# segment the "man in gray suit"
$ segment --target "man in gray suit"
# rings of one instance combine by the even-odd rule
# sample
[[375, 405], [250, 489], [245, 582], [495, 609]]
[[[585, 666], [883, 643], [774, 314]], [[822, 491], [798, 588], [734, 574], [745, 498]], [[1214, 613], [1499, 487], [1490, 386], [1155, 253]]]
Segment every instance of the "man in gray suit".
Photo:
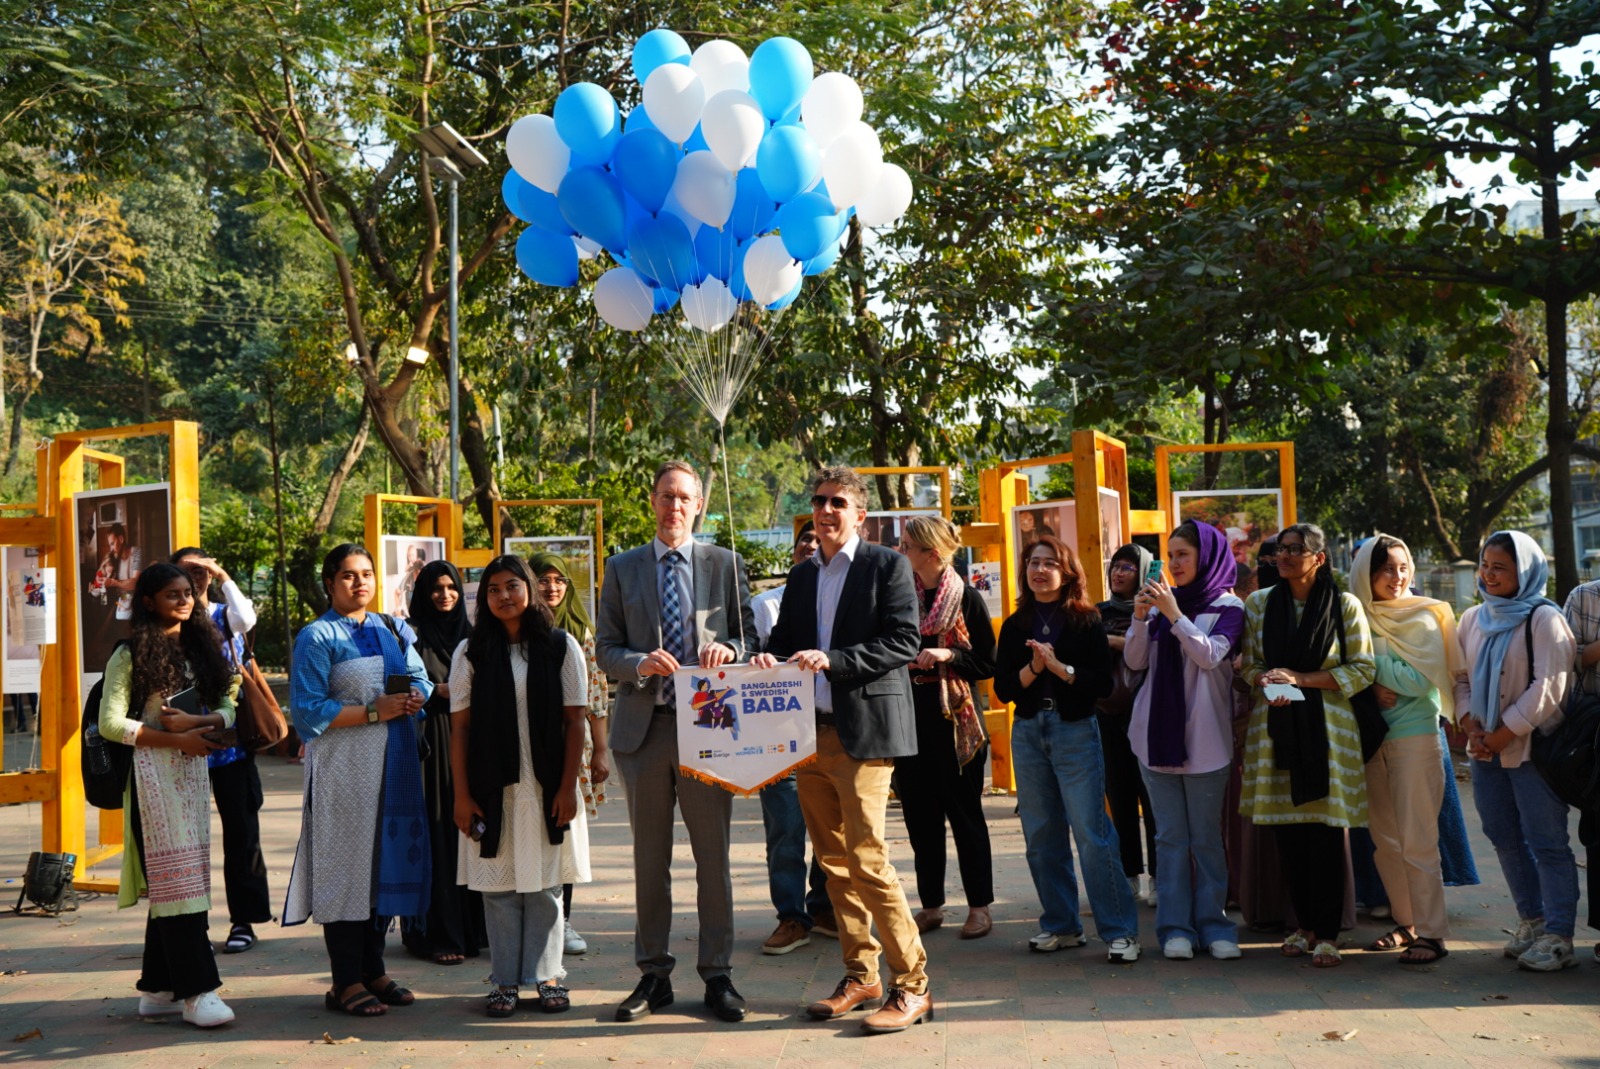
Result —
[[657, 470], [650, 499], [656, 519], [655, 539], [608, 562], [597, 622], [596, 655], [602, 670], [619, 683], [609, 738], [624, 785], [633, 844], [636, 908], [635, 951], [642, 978], [633, 992], [617, 1009], [617, 1021], [636, 1021], [673, 1002], [670, 976], [675, 960], [668, 947], [672, 914], [671, 875], [675, 804], [680, 808], [695, 860], [699, 924], [698, 971], [706, 985], [705, 1004], [723, 1021], [744, 1020], [747, 1007], [729, 979], [734, 930], [729, 854], [732, 794], [679, 773], [673, 671], [692, 664], [711, 669], [744, 658], [756, 636], [745, 577], [730, 550], [693, 541], [693, 523], [702, 506], [701, 484], [695, 469], [682, 461], [668, 461]]

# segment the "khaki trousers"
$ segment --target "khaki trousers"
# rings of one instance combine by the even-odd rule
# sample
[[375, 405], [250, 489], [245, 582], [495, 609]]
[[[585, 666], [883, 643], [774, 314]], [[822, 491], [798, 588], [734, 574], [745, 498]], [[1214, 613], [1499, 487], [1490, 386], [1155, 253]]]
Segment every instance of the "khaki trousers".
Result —
[[[891, 986], [919, 994], [927, 993], [926, 955], [902, 886], [889, 860], [885, 838], [886, 813], [893, 759], [856, 760], [848, 755], [832, 727], [818, 727], [817, 760], [799, 769], [796, 778], [801, 808], [816, 857], [827, 878], [827, 891], [834, 907], [847, 974], [863, 984], [877, 983], [880, 952], [893, 972]], [[873, 936], [874, 923], [883, 945]]]
[[1444, 794], [1443, 770], [1438, 732], [1386, 741], [1366, 767], [1370, 829], [1376, 847], [1375, 862], [1389, 898], [1394, 921], [1399, 925], [1414, 926], [1419, 936], [1441, 939], [1450, 936], [1438, 846], [1438, 820]]

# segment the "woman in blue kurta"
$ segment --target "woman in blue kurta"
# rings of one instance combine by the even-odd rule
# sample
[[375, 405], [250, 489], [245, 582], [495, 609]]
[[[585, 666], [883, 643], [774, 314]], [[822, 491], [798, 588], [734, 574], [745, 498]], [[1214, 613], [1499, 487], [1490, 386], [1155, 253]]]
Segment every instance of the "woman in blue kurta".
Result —
[[[295, 645], [291, 697], [295, 727], [306, 744], [303, 824], [284, 912], [285, 926], [313, 919], [323, 926], [334, 982], [324, 1004], [358, 1016], [378, 1016], [389, 1006], [409, 1005], [415, 997], [387, 975], [383, 959], [385, 933], [393, 917], [410, 926], [426, 915], [430, 899], [431, 859], [415, 720], [433, 690], [409, 626], [366, 609], [377, 587], [372, 558], [365, 548], [347, 542], [326, 556], [321, 574], [332, 608], [299, 632]], [[410, 686], [404, 693], [385, 693], [388, 678], [409, 676]]]

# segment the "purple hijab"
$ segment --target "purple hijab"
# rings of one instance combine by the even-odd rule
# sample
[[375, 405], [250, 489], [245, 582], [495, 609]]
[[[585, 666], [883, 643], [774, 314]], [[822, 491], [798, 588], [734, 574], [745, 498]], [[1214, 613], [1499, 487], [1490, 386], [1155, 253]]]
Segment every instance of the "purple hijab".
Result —
[[[1148, 766], [1154, 768], [1181, 767], [1188, 761], [1185, 734], [1188, 705], [1184, 689], [1184, 654], [1172, 624], [1163, 615], [1156, 613], [1150, 625], [1154, 664], [1146, 685], [1151, 688], [1147, 742]], [[1180, 613], [1192, 621], [1236, 585], [1237, 569], [1226, 535], [1213, 526], [1202, 522], [1195, 525], [1199, 536], [1198, 573], [1192, 582], [1174, 589]]]

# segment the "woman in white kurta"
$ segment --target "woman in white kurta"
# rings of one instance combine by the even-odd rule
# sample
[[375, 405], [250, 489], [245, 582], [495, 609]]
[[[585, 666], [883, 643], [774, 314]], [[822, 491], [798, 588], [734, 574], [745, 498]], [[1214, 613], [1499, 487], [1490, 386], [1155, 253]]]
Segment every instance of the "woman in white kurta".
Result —
[[522, 559], [510, 554], [489, 562], [479, 586], [477, 619], [471, 637], [455, 651], [450, 679], [456, 823], [469, 840], [461, 849], [458, 879], [483, 894], [494, 982], [486, 1007], [489, 1017], [511, 1016], [517, 1005], [519, 987], [537, 985], [539, 1008], [556, 1013], [571, 1008], [563, 964], [562, 885], [590, 881], [586, 818], [578, 790], [588, 692], [586, 662], [576, 637], [553, 627], [548, 606], [533, 594], [533, 582]]

